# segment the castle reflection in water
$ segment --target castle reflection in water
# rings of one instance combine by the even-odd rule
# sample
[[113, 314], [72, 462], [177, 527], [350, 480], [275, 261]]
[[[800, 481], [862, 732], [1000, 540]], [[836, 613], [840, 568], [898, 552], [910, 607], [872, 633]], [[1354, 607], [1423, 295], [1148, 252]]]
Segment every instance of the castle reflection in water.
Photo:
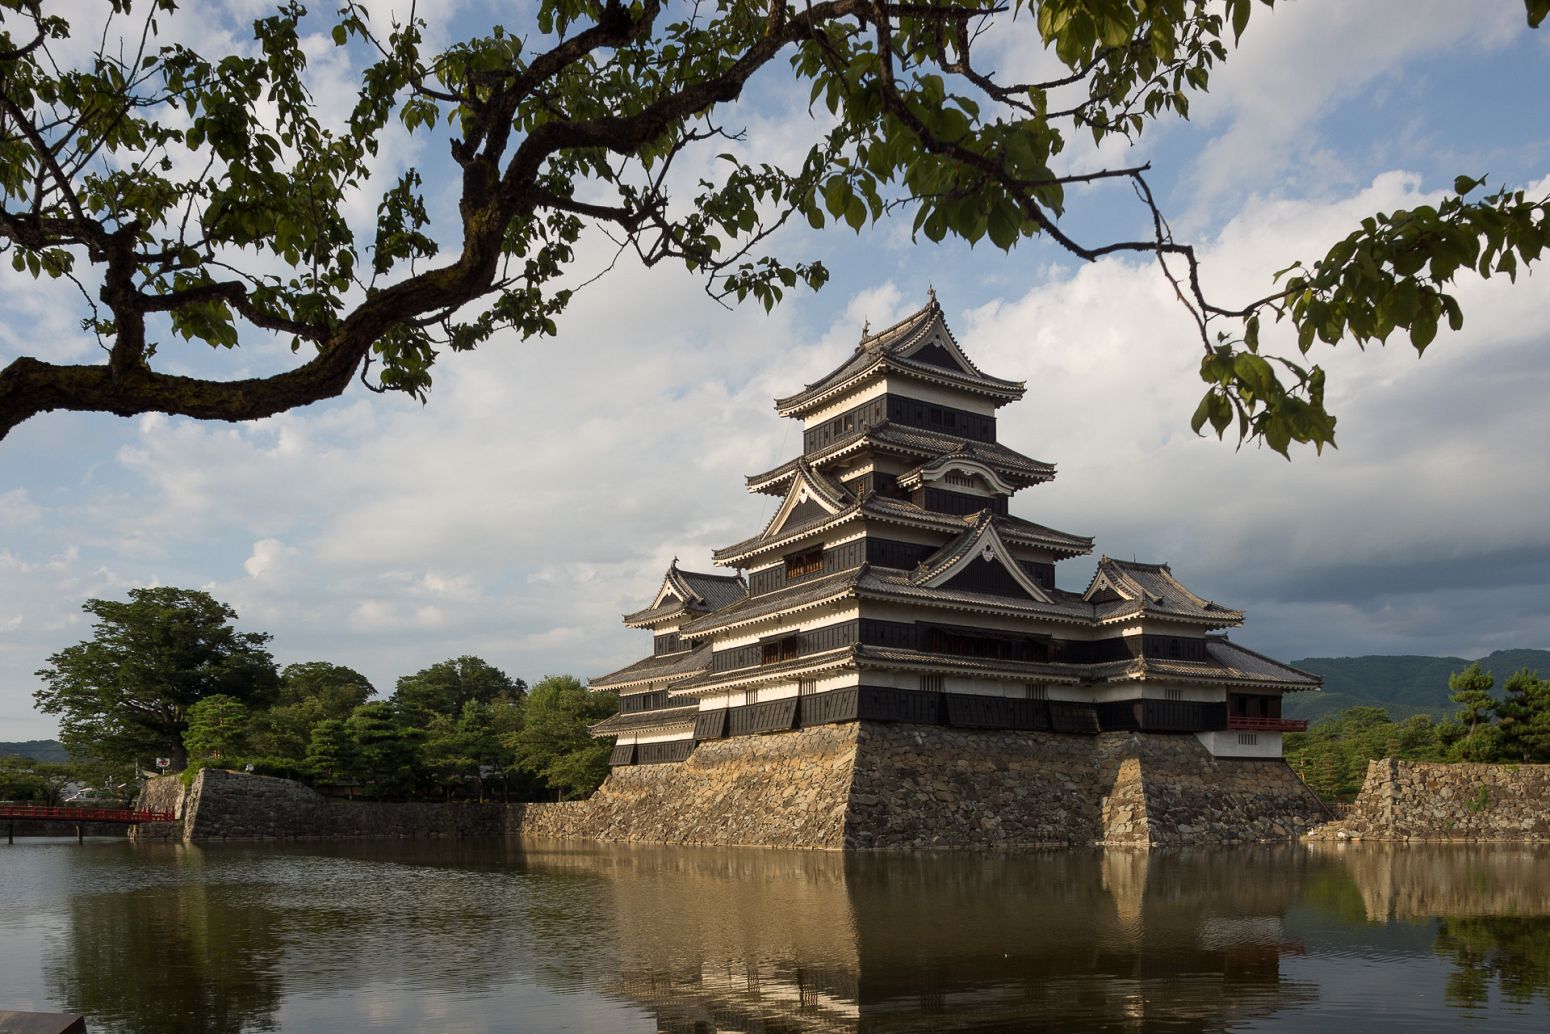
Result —
[[1224, 1029], [1318, 1000], [1317, 984], [1286, 977], [1281, 960], [1306, 952], [1283, 918], [1298, 905], [1350, 910], [1358, 900], [1368, 922], [1417, 921], [1443, 916], [1550, 914], [1546, 854], [1509, 848], [1422, 850], [1306, 846], [1150, 854], [1130, 851], [990, 856], [884, 856], [633, 848], [572, 850], [559, 845], [526, 853], [530, 870], [606, 872], [618, 944], [620, 977], [603, 985], [604, 993], [644, 1008], [671, 1034], [714, 1032], [878, 1032], [900, 1030]]

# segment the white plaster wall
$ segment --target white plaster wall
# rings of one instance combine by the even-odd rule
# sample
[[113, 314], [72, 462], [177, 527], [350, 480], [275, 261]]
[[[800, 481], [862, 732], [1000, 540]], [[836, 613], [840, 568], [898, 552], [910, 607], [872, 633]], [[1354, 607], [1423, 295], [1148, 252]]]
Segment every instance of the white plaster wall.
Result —
[[[1282, 734], [1278, 732], [1264, 732], [1244, 733], [1230, 731], [1219, 731], [1199, 732], [1195, 735], [1211, 754], [1218, 757], [1275, 758], [1282, 757]], [[1239, 741], [1243, 736], [1253, 736], [1257, 741], [1253, 744], [1246, 744]]]

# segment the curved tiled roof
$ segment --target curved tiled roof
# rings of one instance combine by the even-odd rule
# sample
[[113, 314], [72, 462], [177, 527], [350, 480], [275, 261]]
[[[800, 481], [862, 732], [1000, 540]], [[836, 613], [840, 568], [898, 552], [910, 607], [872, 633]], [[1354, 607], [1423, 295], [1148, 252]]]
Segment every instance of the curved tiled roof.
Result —
[[1120, 561], [1103, 555], [1083, 597], [1095, 604], [1099, 620], [1111, 620], [1141, 614], [1199, 621], [1219, 627], [1242, 624], [1243, 612], [1221, 606], [1192, 592], [1173, 576], [1167, 564], [1148, 564]]
[[692, 724], [698, 711], [698, 704], [615, 715], [589, 727], [587, 732], [595, 738], [627, 732]]
[[[993, 377], [978, 370], [958, 346], [943, 317], [941, 308], [933, 293], [926, 306], [895, 324], [875, 333], [865, 334], [853, 354], [828, 374], [793, 395], [776, 399], [776, 410], [783, 415], [800, 415], [825, 398], [839, 393], [863, 378], [890, 369], [1009, 401], [1020, 398], [1026, 389], [1024, 383]], [[951, 343], [951, 351], [966, 364], [967, 369], [955, 370], [910, 358], [909, 352], [938, 330], [942, 339]]]
[[1145, 657], [1106, 662], [1085, 667], [1090, 680], [1111, 682], [1138, 679], [1169, 681], [1211, 682], [1254, 687], [1277, 688], [1284, 691], [1317, 690], [1322, 684], [1322, 679], [1318, 676], [1276, 661], [1229, 641], [1223, 636], [1206, 636], [1207, 661], [1190, 661], [1181, 659]]
[[595, 689], [615, 689], [652, 681], [674, 681], [689, 677], [710, 666], [710, 643], [705, 643], [695, 649], [647, 657], [609, 674], [589, 679], [589, 687]]
[[704, 614], [728, 605], [747, 594], [746, 585], [739, 574], [717, 574], [679, 570], [675, 557], [665, 576], [654, 605], [623, 616], [624, 624], [633, 627], [646, 627], [677, 615]]

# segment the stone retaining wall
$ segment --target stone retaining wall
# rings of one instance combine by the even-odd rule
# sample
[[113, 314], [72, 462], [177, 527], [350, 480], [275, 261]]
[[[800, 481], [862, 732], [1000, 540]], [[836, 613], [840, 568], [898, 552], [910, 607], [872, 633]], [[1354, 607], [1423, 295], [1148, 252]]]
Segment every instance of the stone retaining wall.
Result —
[[1430, 763], [1385, 759], [1370, 762], [1362, 790], [1344, 819], [1313, 831], [1314, 838], [1428, 841], [1550, 841], [1550, 765]]
[[148, 780], [136, 807], [152, 807], [148, 802], [176, 801], [177, 822], [139, 824], [131, 835], [136, 839], [196, 841], [373, 837], [459, 837], [504, 835], [513, 825], [511, 813], [520, 806], [495, 804], [389, 803], [328, 799], [302, 784], [279, 778], [206, 768], [200, 771], [185, 792], [177, 775]]
[[574, 803], [514, 805], [392, 804], [330, 800], [287, 780], [206, 769], [180, 798], [158, 779], [141, 802], [177, 800], [180, 822], [140, 826], [139, 838], [195, 840], [319, 837], [402, 837], [518, 835], [536, 838], [726, 846], [768, 846], [816, 849], [1019, 848], [1047, 846], [1211, 844], [1290, 839], [1322, 817], [1317, 800], [1284, 762], [1216, 759], [1191, 735], [1104, 734], [1096, 737], [869, 722], [849, 722], [765, 735], [704, 742], [682, 763], [616, 767], [592, 798]]
[[1317, 799], [1284, 762], [1214, 759], [1193, 736], [1107, 734], [1095, 737], [855, 721], [769, 735], [703, 742], [684, 763], [616, 768], [593, 799], [569, 804], [528, 806], [516, 830], [531, 836], [706, 845], [758, 845], [826, 849], [909, 848], [1023, 848], [1044, 846], [1214, 844], [1291, 839], [1325, 817]]

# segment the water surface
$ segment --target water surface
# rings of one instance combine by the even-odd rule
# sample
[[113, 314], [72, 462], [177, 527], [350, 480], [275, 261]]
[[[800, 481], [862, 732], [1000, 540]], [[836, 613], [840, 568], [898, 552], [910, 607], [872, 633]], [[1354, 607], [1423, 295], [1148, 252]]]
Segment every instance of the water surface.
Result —
[[0, 850], [0, 1008], [85, 1012], [93, 1032], [383, 1031], [824, 1032], [990, 1031], [1545, 1031], [1550, 1028], [1550, 850], [1516, 846], [1316, 845], [1193, 851], [871, 855], [458, 841], [185, 846], [30, 840]]

